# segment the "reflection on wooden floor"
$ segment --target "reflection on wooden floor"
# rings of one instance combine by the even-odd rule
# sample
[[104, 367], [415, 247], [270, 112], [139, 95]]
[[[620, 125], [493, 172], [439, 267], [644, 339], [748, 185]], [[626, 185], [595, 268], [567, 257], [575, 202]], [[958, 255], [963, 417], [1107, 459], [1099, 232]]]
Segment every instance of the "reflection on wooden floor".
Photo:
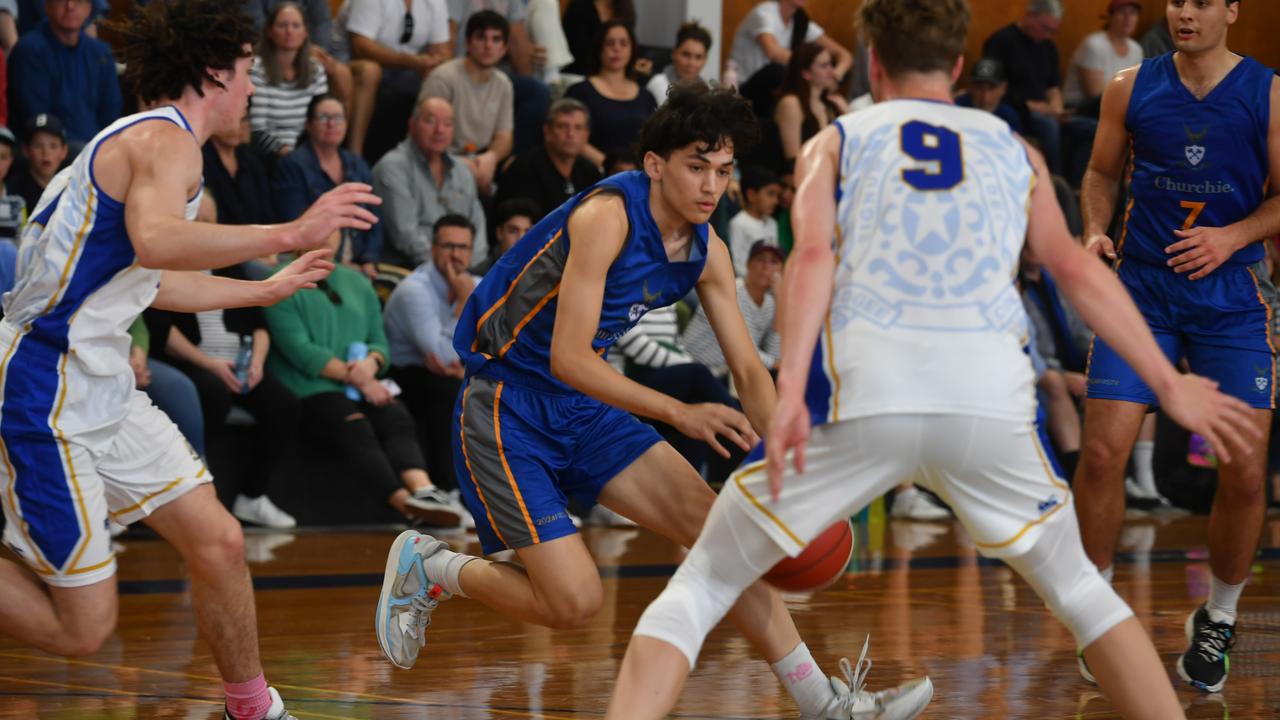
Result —
[[[607, 577], [605, 610], [587, 630], [552, 631], [507, 620], [466, 599], [451, 600], [438, 610], [417, 669], [398, 672], [380, 657], [372, 630], [377, 585], [392, 532], [316, 532], [250, 536], [267, 677], [299, 718], [600, 718], [630, 630], [680, 558], [672, 546], [641, 530], [589, 529], [585, 534]], [[859, 551], [850, 574], [829, 591], [791, 603], [800, 631], [829, 673], [840, 656], [858, 654], [865, 633], [872, 633], [870, 685], [877, 688], [928, 672], [938, 689], [927, 718], [1112, 718], [1115, 712], [1077, 675], [1071, 638], [1025, 585], [1003, 566], [981, 560], [953, 525], [892, 522], [860, 526]], [[208, 649], [197, 640], [179, 559], [157, 540], [126, 540], [121, 558], [122, 600], [119, 632], [99, 654], [81, 661], [68, 661], [31, 651], [0, 635], [0, 718], [220, 719], [220, 688]], [[1206, 696], [1181, 686], [1171, 669], [1184, 644], [1181, 628], [1186, 615], [1207, 593], [1209, 574], [1204, 552], [1205, 518], [1185, 517], [1133, 522], [1125, 529], [1116, 585], [1152, 633], [1191, 718], [1280, 719], [1280, 518], [1269, 518], [1256, 571], [1241, 605], [1241, 635], [1232, 657], [1232, 676], [1221, 696]], [[727, 625], [713, 632], [677, 713], [684, 718], [790, 718], [796, 712], [766, 667]]]

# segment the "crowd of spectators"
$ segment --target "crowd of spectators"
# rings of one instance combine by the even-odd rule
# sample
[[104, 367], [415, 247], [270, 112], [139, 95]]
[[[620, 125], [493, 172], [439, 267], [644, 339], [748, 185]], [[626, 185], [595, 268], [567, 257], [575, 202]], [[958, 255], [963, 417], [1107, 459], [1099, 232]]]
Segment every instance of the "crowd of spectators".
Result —
[[[637, 16], [648, 8], [629, 0], [571, 0], [561, 16], [559, 0], [343, 0], [332, 13], [329, 0], [246, 0], [245, 7], [261, 31], [249, 74], [256, 90], [241, 128], [212, 136], [204, 149], [206, 217], [233, 224], [289, 221], [335, 184], [367, 182], [383, 200], [374, 228], [330, 237], [340, 267], [327, 282], [265, 311], [231, 311], [181, 316], [153, 311], [133, 328], [136, 383], [173, 417], [198, 453], [229, 418], [251, 428], [254, 472], [238, 487], [233, 510], [243, 520], [283, 528], [295, 521], [269, 497], [269, 478], [284, 454], [309, 437], [341, 450], [351, 476], [395, 510], [427, 522], [452, 523], [465, 515], [447, 491], [454, 485], [450, 416], [463, 372], [451, 344], [455, 321], [474, 284], [522, 235], [558, 206], [610, 174], [643, 166], [632, 150], [643, 122], [665, 100], [670, 85], [704, 76], [709, 59], [720, 54], [708, 29], [691, 20], [673, 28], [668, 48], [641, 48], [636, 37]], [[721, 79], [750, 99], [764, 131], [761, 146], [741, 155], [739, 171], [712, 223], [731, 251], [742, 312], [763, 361], [772, 369], [778, 354], [774, 296], [790, 241], [795, 160], [803, 143], [844, 114], [869, 104], [867, 47], [845, 48], [809, 16], [801, 0], [763, 0], [731, 32]], [[0, 290], [12, 279], [16, 237], [51, 180], [102, 129], [137, 106], [96, 26], [107, 5], [99, 0], [46, 0], [22, 4], [0, 2]], [[1135, 40], [1142, 5], [1136, 0], [1091, 0], [1089, 12], [1106, 11], [1101, 28], [1065, 54], [1054, 41], [1065, 12], [1061, 0], [1027, 0], [1021, 18], [987, 37], [956, 102], [997, 115], [1043, 150], [1069, 209], [1089, 157], [1102, 89], [1115, 72], [1173, 47], [1163, 22]], [[612, 352], [616, 368], [642, 383], [692, 401], [736, 403], [706, 315], [693, 296], [675, 307], [651, 312]], [[1029, 257], [1018, 280], [1037, 332], [1033, 345], [1049, 436], [1066, 466], [1079, 451], [1079, 402], [1087, 334], [1046, 273]], [[659, 428], [713, 482], [729, 468], [706, 446]], [[268, 257], [217, 274], [262, 278], [284, 258]], [[904, 487], [919, 517], [936, 517], [938, 507]]]

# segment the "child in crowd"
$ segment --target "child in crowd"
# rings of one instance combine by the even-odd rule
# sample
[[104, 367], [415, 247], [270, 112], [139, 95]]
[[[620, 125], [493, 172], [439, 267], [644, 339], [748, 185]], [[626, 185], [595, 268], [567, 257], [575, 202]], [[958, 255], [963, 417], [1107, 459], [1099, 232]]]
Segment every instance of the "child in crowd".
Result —
[[749, 250], [759, 240], [771, 245], [778, 245], [778, 223], [773, 214], [778, 204], [781, 184], [775, 173], [763, 167], [745, 167], [742, 173], [741, 186], [744, 198], [744, 208], [731, 219], [729, 227], [729, 245], [736, 277], [745, 277]]

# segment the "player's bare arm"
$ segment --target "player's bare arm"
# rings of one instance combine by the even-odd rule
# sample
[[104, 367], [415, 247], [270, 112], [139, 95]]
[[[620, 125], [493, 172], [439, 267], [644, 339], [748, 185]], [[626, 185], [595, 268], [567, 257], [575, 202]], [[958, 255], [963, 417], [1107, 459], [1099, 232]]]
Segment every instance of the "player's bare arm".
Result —
[[722, 350], [747, 416], [758, 435], [763, 435], [768, 427], [777, 399], [774, 383], [748, 331], [737, 300], [737, 290], [730, 256], [726, 245], [713, 229], [709, 229], [708, 258], [697, 287], [698, 296]]
[[797, 191], [792, 211], [795, 245], [785, 268], [778, 315], [782, 344], [778, 381], [778, 403], [766, 439], [769, 475], [775, 498], [780, 488], [786, 452], [794, 448], [796, 471], [804, 471], [804, 450], [810, 430], [810, 418], [804, 395], [808, 372], [825, 315], [830, 303], [834, 279], [835, 259], [831, 245], [836, 223], [836, 195], [840, 142], [838, 128], [832, 124], [804, 146], [796, 167]]
[[187, 200], [199, 186], [203, 156], [187, 131], [170, 122], [154, 121], [138, 124], [103, 144], [94, 164], [94, 173], [104, 192], [125, 205], [125, 221], [134, 250], [143, 267], [170, 270], [202, 270], [228, 266], [264, 255], [317, 247], [334, 231], [345, 228], [365, 230], [378, 218], [359, 204], [378, 205], [381, 201], [367, 184], [344, 184], [325, 194], [298, 219], [288, 224], [257, 226], [235, 226], [186, 221], [184, 213]]
[[1167, 247], [1165, 251], [1172, 256], [1168, 264], [1179, 274], [1191, 273], [1188, 279], [1197, 280], [1212, 272], [1239, 250], [1255, 242], [1280, 235], [1280, 78], [1272, 80], [1270, 124], [1268, 134], [1269, 196], [1254, 212], [1242, 220], [1229, 226], [1220, 228], [1203, 227], [1175, 230], [1178, 241]]
[[601, 195], [584, 202], [572, 215], [568, 223], [570, 250], [561, 281], [551, 347], [550, 369], [557, 378], [584, 394], [634, 414], [668, 423], [690, 437], [707, 441], [723, 455], [729, 454], [715, 439], [718, 433], [746, 449], [750, 448], [755, 436], [745, 417], [731, 408], [717, 404], [687, 405], [621, 375], [593, 350], [591, 342], [598, 329], [607, 272], [621, 251], [628, 231], [624, 200], [616, 195]]
[[1103, 265], [1093, 261], [1089, 253], [1073, 241], [1051, 185], [1048, 170], [1038, 152], [1028, 147], [1038, 181], [1033, 191], [1028, 239], [1036, 255], [1057, 280], [1064, 293], [1094, 331], [1120, 354], [1155, 392], [1163, 409], [1180, 424], [1203, 435], [1220, 454], [1227, 458], [1237, 449], [1244, 453], [1260, 437], [1251, 419], [1250, 410], [1241, 400], [1218, 393], [1216, 383], [1195, 375], [1181, 374], [1171, 365], [1157, 345], [1151, 331], [1115, 274]]
[[193, 271], [167, 271], [162, 274], [161, 281], [153, 306], [159, 309], [184, 313], [192, 313], [218, 309], [272, 305], [302, 289], [314, 288], [319, 281], [324, 279], [335, 265], [328, 259], [332, 253], [327, 249], [309, 251], [266, 280], [258, 281], [239, 280]]
[[1126, 114], [1139, 68], [1133, 67], [1120, 72], [1106, 87], [1102, 97], [1099, 123], [1089, 164], [1081, 185], [1081, 206], [1084, 223], [1085, 248], [1094, 253], [1112, 259], [1116, 257], [1114, 242], [1107, 234], [1115, 209], [1128, 152], [1130, 139], [1125, 123]]

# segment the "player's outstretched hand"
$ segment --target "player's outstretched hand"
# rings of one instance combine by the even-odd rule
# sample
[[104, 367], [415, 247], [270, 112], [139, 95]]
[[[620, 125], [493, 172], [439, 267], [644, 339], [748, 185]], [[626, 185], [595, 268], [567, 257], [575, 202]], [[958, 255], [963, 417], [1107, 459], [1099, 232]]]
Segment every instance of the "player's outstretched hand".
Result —
[[1179, 424], [1205, 438], [1218, 456], [1225, 462], [1230, 462], [1235, 451], [1245, 456], [1263, 439], [1261, 429], [1257, 426], [1250, 407], [1240, 400], [1218, 392], [1218, 383], [1196, 375], [1187, 374], [1178, 376], [1172, 388], [1159, 398], [1163, 410]]
[[724, 437], [748, 452], [759, 440], [745, 415], [731, 407], [718, 403], [701, 403], [685, 406], [684, 411], [674, 423], [677, 430], [689, 437], [706, 442], [722, 456], [726, 458], [730, 457], [730, 453], [719, 441], [717, 435]]
[[802, 397], [798, 399], [786, 394], [779, 396], [779, 401], [772, 416], [765, 442], [768, 475], [772, 499], [776, 501], [781, 491], [787, 453], [794, 449], [794, 465], [797, 473], [803, 473], [805, 468], [805, 452], [811, 429], [811, 422], [808, 408]]
[[296, 290], [315, 288], [318, 282], [325, 279], [335, 267], [329, 258], [333, 251], [327, 249], [320, 249], [307, 252], [264, 282], [268, 289], [268, 299], [262, 305], [272, 305], [292, 295]]
[[1085, 250], [1102, 258], [1110, 260], [1116, 259], [1116, 255], [1114, 244], [1110, 238], [1104, 234], [1099, 234], [1088, 236], [1085, 240], [1084, 246]]
[[296, 244], [289, 248], [295, 250], [319, 247], [335, 232], [343, 229], [368, 230], [378, 221], [377, 215], [362, 205], [380, 205], [383, 201], [372, 192], [372, 187], [362, 183], [344, 183], [325, 193], [314, 203], [293, 223], [296, 231], [293, 239]]

